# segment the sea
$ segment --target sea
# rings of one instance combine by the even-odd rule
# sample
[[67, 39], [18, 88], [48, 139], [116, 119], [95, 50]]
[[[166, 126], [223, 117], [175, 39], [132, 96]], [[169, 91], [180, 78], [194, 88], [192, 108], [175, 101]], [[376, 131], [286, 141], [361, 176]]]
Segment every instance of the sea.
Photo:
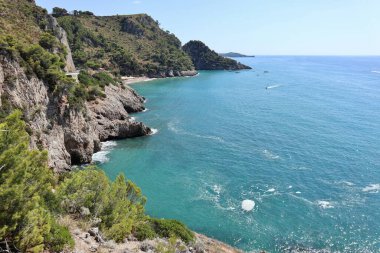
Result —
[[258, 56], [254, 58], [237, 58], [253, 70], [227, 71], [201, 71], [198, 76], [163, 79], [135, 84], [133, 88], [147, 99], [145, 112], [132, 115], [138, 121], [142, 121], [155, 130], [155, 135], [125, 140], [106, 142], [102, 151], [94, 156], [98, 163], [113, 180], [120, 172], [136, 183], [147, 197], [146, 211], [150, 216], [180, 220], [193, 230], [224, 242], [247, 252], [338, 252], [380, 252], [380, 57], [286, 56]]

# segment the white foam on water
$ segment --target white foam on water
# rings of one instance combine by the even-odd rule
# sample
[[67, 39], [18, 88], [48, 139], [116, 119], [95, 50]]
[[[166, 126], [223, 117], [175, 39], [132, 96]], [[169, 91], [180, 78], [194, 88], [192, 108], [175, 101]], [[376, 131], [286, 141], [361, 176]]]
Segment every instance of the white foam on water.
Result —
[[213, 206], [221, 210], [226, 211], [233, 211], [236, 209], [234, 200], [230, 199], [228, 199], [225, 201], [221, 201], [221, 195], [223, 192], [223, 186], [219, 184], [210, 184], [209, 182], [205, 182], [204, 185], [205, 186], [200, 189], [201, 190], [199, 195], [194, 199], [197, 200], [203, 200], [211, 202]]
[[302, 192], [296, 192], [296, 194], [290, 193], [287, 194], [287, 195], [299, 200], [304, 202], [308, 204], [308, 205], [312, 205], [316, 204], [311, 201], [307, 199], [300, 196], [298, 195]]
[[175, 133], [180, 133], [180, 131], [176, 126], [176, 121], [170, 121], [167, 125], [169, 130]]
[[342, 183], [348, 186], [354, 186], [355, 184], [351, 182], [347, 181], [342, 181]]
[[272, 89], [277, 88], [283, 86], [281, 85], [270, 85], [272, 86], [267, 86], [266, 89]]
[[220, 185], [215, 184], [216, 185], [213, 185], [212, 189], [217, 195], [221, 195], [220, 194], [222, 190], [222, 186]]
[[109, 160], [108, 155], [110, 152], [117, 144], [115, 141], [106, 141], [108, 142], [103, 142], [102, 145], [101, 151], [97, 152], [92, 155], [92, 161], [96, 162], [103, 163], [107, 162]]
[[177, 121], [172, 121], [167, 124], [169, 130], [177, 134], [186, 135], [198, 138], [207, 139], [208, 139], [220, 142], [224, 142], [224, 141], [221, 137], [210, 135], [201, 135], [194, 133], [189, 132], [182, 129], [177, 126], [179, 122]]
[[102, 144], [101, 149], [104, 150], [108, 150], [112, 149], [117, 146], [117, 142], [115, 141], [105, 141], [107, 142], [102, 142]]
[[131, 122], [135, 122], [136, 120], [136, 118], [134, 117], [130, 117], [129, 120]]
[[151, 129], [151, 133], [148, 135], [154, 135], [158, 133], [158, 129], [152, 128]]
[[378, 193], [380, 190], [380, 184], [371, 184], [367, 186], [362, 189], [363, 192], [374, 193]]
[[380, 74], [380, 71], [377, 71], [375, 70], [370, 72]]
[[266, 191], [268, 192], [275, 192], [275, 188], [271, 188]]
[[241, 207], [243, 210], [248, 212], [253, 210], [255, 206], [255, 202], [252, 200], [246, 199], [248, 200], [243, 200], [241, 204]]
[[317, 200], [317, 205], [322, 208], [325, 209], [327, 209], [334, 208], [334, 207], [329, 201], [319, 200], [318, 202]]
[[294, 186], [290, 185], [289, 184], [288, 189], [292, 189], [293, 187]]
[[262, 151], [264, 152], [263, 153], [266, 158], [273, 160], [279, 159], [280, 157], [281, 156], [277, 155], [266, 149]]

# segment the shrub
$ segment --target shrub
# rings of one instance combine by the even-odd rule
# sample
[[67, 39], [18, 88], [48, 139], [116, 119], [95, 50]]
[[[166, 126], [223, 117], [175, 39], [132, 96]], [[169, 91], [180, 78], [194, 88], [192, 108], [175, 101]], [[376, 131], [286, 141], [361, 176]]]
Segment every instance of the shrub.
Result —
[[134, 232], [134, 236], [140, 241], [142, 241], [148, 239], [152, 239], [156, 237], [157, 237], [157, 235], [152, 226], [149, 222], [145, 222], [137, 225]]
[[56, 38], [56, 37], [52, 35], [49, 33], [46, 32], [42, 34], [39, 43], [39, 45], [46, 49], [51, 50], [52, 50], [57, 47], [58, 47], [59, 43]]
[[160, 219], [150, 219], [150, 221], [155, 232], [161, 237], [169, 238], [171, 237], [175, 237], [179, 238], [186, 243], [188, 243], [194, 239], [194, 235], [192, 231], [191, 231], [182, 223], [176, 220]]
[[50, 207], [50, 204], [56, 203], [55, 197], [52, 193], [52, 189], [55, 183], [55, 178], [52, 172], [47, 166], [47, 151], [29, 150], [29, 137], [26, 131], [26, 125], [21, 119], [22, 114], [21, 111], [15, 111], [8, 116], [0, 125], [0, 162], [1, 166], [0, 175], [0, 241], [11, 240], [13, 244], [24, 252], [41, 252], [45, 249], [52, 248], [60, 249], [64, 247], [72, 245], [72, 237], [54, 222], [55, 208]]
[[105, 191], [109, 186], [109, 182], [106, 176], [103, 171], [98, 170], [94, 168], [90, 168], [78, 171], [71, 173], [71, 175], [62, 182], [57, 191], [57, 195], [60, 200], [65, 211], [69, 213], [79, 214], [81, 207], [85, 207], [89, 209], [92, 215], [97, 215], [103, 207], [104, 200], [106, 192]]
[[49, 235], [48, 234], [46, 243], [48, 248], [54, 252], [62, 252], [62, 251], [67, 248], [71, 248], [70, 249], [74, 247], [74, 240], [73, 240], [69, 231], [66, 227], [61, 226], [54, 221], [53, 219]]

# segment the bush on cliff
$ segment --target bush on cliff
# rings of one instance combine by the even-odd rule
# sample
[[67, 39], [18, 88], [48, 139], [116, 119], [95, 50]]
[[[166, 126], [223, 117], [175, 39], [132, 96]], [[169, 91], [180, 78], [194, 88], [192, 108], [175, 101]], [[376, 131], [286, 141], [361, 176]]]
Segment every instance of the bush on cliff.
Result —
[[82, 208], [87, 208], [90, 212], [87, 218], [100, 218], [102, 221], [100, 225], [103, 231], [107, 237], [119, 242], [123, 241], [126, 236], [130, 234], [134, 225], [145, 217], [144, 210], [145, 198], [138, 187], [130, 181], [127, 181], [123, 175], [119, 175], [112, 184], [102, 170], [92, 167], [85, 170], [82, 170], [71, 173], [62, 183], [58, 189], [57, 193], [63, 208], [67, 213], [74, 214], [80, 217]]
[[[10, 245], [14, 245], [18, 248], [25, 252], [40, 252], [44, 249], [53, 249], [62, 250], [65, 246], [69, 247], [73, 245], [72, 238], [67, 236], [67, 229], [54, 222], [54, 217], [55, 213], [50, 209], [49, 204], [54, 197], [52, 191], [55, 184], [55, 178], [52, 172], [47, 166], [47, 151], [29, 150], [29, 137], [26, 131], [26, 125], [21, 119], [22, 112], [16, 111], [8, 116], [0, 125], [0, 225], [0, 241], [7, 240]], [[55, 238], [53, 243], [50, 238]]]

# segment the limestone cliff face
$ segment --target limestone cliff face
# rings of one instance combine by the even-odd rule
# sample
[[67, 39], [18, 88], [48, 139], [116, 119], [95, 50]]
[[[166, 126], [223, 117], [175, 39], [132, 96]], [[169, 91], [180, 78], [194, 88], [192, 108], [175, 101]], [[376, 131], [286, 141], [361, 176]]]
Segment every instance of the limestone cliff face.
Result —
[[75, 111], [70, 109], [65, 95], [53, 96], [44, 82], [35, 77], [28, 78], [19, 63], [5, 55], [0, 55], [0, 93], [2, 100], [2, 104], [10, 105], [14, 108], [20, 108], [23, 112], [31, 137], [31, 147], [49, 150], [49, 165], [57, 171], [69, 170], [71, 165], [91, 162], [92, 154], [101, 149], [101, 142], [111, 139], [130, 138], [149, 134], [151, 130], [143, 124], [131, 120], [129, 113], [142, 111], [144, 99], [135, 93], [131, 88], [113, 85], [107, 86], [105, 90], [106, 98], [96, 100], [91, 102], [87, 102], [81, 111]]
[[73, 59], [71, 50], [68, 42], [67, 35], [66, 31], [61, 27], [59, 25], [57, 21], [53, 16], [49, 15], [47, 17], [48, 23], [47, 28], [49, 31], [53, 31], [54, 34], [61, 43], [65, 46], [67, 53], [66, 62], [66, 66], [65, 71], [68, 72], [75, 72], [76, 70]]

